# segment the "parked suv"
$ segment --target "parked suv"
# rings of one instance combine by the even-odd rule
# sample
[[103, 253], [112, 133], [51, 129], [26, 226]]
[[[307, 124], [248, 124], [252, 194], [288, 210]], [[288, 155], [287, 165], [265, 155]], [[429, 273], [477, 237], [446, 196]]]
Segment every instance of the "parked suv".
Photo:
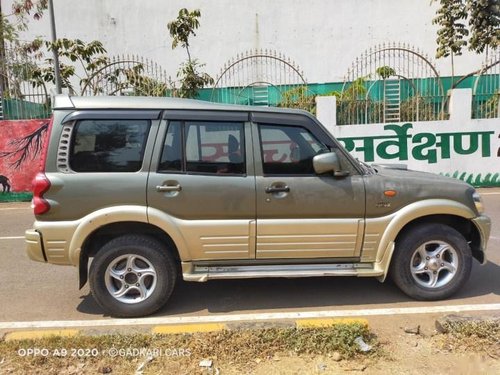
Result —
[[399, 166], [367, 165], [354, 159], [312, 115], [297, 110], [221, 105], [198, 101], [166, 98], [58, 96], [55, 100], [43, 170], [34, 180], [34, 228], [26, 231], [27, 252], [32, 260], [78, 267], [81, 288], [89, 279], [91, 292], [100, 306], [112, 316], [131, 317], [152, 314], [167, 302], [179, 277], [187, 281], [271, 277], [341, 276], [377, 277], [381, 282], [389, 274], [402, 291], [415, 299], [432, 300], [447, 298], [464, 286], [471, 271], [472, 257], [485, 264], [485, 250], [490, 231], [490, 219], [484, 215], [480, 196], [472, 187], [460, 181], [431, 174], [411, 171]]

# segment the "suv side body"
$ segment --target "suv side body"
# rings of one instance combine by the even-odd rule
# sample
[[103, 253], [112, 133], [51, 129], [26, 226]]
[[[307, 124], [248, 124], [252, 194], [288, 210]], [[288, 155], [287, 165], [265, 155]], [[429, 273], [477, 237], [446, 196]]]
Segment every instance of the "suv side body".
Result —
[[419, 299], [446, 298], [462, 287], [468, 278], [472, 257], [485, 264], [485, 251], [490, 230], [490, 219], [482, 213], [482, 203], [473, 188], [463, 182], [393, 166], [366, 166], [354, 160], [314, 117], [304, 111], [221, 105], [180, 99], [107, 97], [87, 98], [59, 96], [55, 102], [44, 173], [36, 178], [34, 199], [36, 219], [33, 229], [26, 232], [29, 256], [35, 260], [79, 267], [81, 287], [87, 282], [90, 258], [94, 258], [90, 270], [91, 290], [99, 304], [115, 316], [138, 316], [155, 312], [168, 300], [178, 274], [190, 282], [224, 278], [334, 276], [374, 276], [383, 281], [389, 272], [404, 293]]

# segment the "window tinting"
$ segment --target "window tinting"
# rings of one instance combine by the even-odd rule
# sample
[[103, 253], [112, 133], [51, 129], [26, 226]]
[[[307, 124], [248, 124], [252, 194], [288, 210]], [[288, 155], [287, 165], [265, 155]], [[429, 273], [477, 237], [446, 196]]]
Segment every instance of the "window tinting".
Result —
[[159, 167], [158, 170], [160, 172], [177, 171], [182, 171], [182, 128], [180, 122], [170, 122], [168, 126]]
[[264, 174], [273, 175], [307, 175], [314, 174], [312, 160], [315, 155], [328, 151], [327, 147], [321, 143], [305, 128], [293, 126], [269, 125], [259, 125], [263, 165]]
[[142, 163], [145, 146], [149, 132], [150, 126], [150, 121], [146, 120], [85, 120], [77, 122], [73, 134], [70, 156], [70, 166], [73, 171], [80, 172], [135, 172], [140, 170]]
[[186, 168], [186, 172], [225, 174], [245, 174], [244, 128], [243, 123], [223, 122], [185, 122], [185, 146]]

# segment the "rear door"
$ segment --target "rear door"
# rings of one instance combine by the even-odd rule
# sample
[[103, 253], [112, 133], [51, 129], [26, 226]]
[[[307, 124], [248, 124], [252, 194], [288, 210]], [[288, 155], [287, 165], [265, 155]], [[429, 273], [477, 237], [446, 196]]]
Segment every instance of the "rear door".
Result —
[[255, 258], [255, 177], [252, 157], [247, 157], [247, 150], [252, 150], [251, 133], [247, 112], [186, 111], [167, 111], [161, 124], [155, 147], [147, 190], [148, 207], [164, 216], [164, 220], [171, 222], [178, 228], [187, 244], [191, 260], [246, 259]]

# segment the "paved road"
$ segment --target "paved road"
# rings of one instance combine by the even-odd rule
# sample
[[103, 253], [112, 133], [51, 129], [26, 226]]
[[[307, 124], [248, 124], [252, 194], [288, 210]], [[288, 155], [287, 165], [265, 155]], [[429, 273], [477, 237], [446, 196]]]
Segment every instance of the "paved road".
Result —
[[[374, 279], [352, 278], [270, 279], [254, 280], [212, 281], [206, 283], [181, 283], [176, 289], [168, 306], [154, 316], [159, 317], [172, 317], [181, 316], [192, 317], [225, 314], [293, 312], [416, 307], [433, 309], [437, 306], [491, 304], [500, 304], [500, 189], [482, 189], [482, 193], [488, 215], [493, 219], [493, 227], [488, 256], [489, 262], [482, 267], [475, 262], [469, 283], [466, 288], [450, 300], [435, 302], [417, 302], [406, 297], [390, 282], [381, 284]], [[28, 204], [2, 204], [0, 208], [0, 322], [38, 321], [45, 320], [96, 320], [108, 319], [90, 296], [88, 287], [78, 291], [77, 271], [72, 267], [49, 265], [30, 261], [25, 252], [24, 242], [22, 238], [25, 229], [31, 226], [33, 217]]]

